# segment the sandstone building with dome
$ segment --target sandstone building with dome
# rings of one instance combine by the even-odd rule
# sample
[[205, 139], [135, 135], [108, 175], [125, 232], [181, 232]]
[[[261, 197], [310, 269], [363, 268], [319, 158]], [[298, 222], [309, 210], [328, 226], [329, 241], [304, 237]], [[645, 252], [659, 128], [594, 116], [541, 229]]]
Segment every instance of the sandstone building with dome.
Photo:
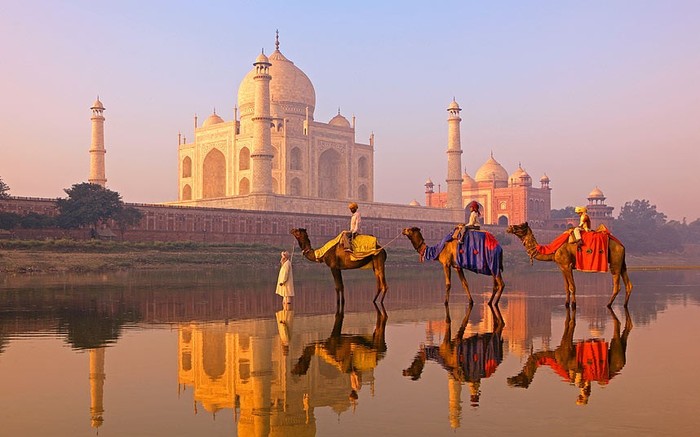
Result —
[[[533, 186], [532, 178], [520, 165], [510, 176], [505, 168], [495, 159], [492, 153], [488, 160], [476, 171], [474, 179], [465, 171], [461, 176], [460, 196], [462, 207], [466, 207], [472, 200], [480, 203], [481, 219], [484, 224], [505, 226], [510, 224], [528, 221], [533, 227], [547, 227], [547, 223], [550, 219], [551, 203], [551, 193], [550, 180], [545, 173], [539, 180], [540, 186]], [[435, 185], [432, 180], [428, 179], [425, 184], [425, 206], [438, 208], [443, 207], [447, 204], [447, 193], [440, 190], [435, 191]]]

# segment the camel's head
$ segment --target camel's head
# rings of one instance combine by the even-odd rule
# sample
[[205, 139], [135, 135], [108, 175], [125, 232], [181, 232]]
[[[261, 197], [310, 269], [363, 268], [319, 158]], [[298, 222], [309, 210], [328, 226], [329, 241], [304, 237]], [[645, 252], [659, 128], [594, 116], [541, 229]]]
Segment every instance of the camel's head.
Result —
[[290, 234], [291, 234], [297, 239], [300, 244], [305, 241], [308, 241], [308, 236], [307, 232], [305, 228], [295, 228], [290, 230]]
[[510, 233], [515, 235], [518, 237], [524, 237], [530, 229], [529, 226], [528, 222], [524, 222], [524, 223], [516, 225], [509, 225], [506, 230], [507, 233]]
[[413, 235], [420, 234], [420, 228], [414, 227], [410, 227], [412, 228], [407, 228], [403, 229], [402, 234], [407, 236], [410, 237]]

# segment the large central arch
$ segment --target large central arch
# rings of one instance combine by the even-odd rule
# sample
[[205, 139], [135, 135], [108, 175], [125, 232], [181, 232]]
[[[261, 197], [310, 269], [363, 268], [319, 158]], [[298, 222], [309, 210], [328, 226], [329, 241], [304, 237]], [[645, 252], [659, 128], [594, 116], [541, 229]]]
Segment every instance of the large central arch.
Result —
[[203, 183], [202, 198], [211, 198], [224, 197], [226, 194], [225, 186], [226, 182], [226, 167], [225, 158], [222, 152], [217, 149], [212, 149], [207, 155], [203, 163]]
[[342, 173], [341, 157], [340, 153], [332, 149], [328, 149], [320, 155], [318, 163], [318, 173], [319, 177], [318, 184], [318, 193], [320, 198], [335, 199], [344, 199], [341, 182], [343, 171]]

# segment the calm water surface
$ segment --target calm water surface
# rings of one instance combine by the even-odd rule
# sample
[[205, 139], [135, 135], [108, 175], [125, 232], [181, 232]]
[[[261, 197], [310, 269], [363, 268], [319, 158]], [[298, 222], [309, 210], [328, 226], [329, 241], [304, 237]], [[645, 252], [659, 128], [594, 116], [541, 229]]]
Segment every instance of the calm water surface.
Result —
[[460, 289], [455, 290], [448, 309], [443, 304], [442, 269], [433, 264], [391, 273], [384, 308], [372, 306], [375, 278], [367, 270], [345, 273], [347, 301], [343, 312], [336, 312], [332, 278], [324, 266], [301, 266], [295, 270], [296, 294], [291, 310], [281, 308], [281, 298], [274, 295], [275, 269], [246, 272], [207, 271], [160, 273], [147, 272], [46, 277], [18, 276], [0, 279], [0, 436], [180, 436], [203, 435], [249, 436], [564, 435], [697, 435], [700, 431], [698, 364], [700, 360], [700, 270], [630, 272], [635, 289], [627, 312], [620, 295], [612, 312], [605, 307], [612, 283], [607, 274], [577, 274], [578, 309], [570, 312], [564, 307], [563, 282], [558, 272], [532, 269], [504, 274], [507, 286], [496, 311], [484, 304], [489, 295], [489, 278], [467, 274], [477, 301], [470, 311]]

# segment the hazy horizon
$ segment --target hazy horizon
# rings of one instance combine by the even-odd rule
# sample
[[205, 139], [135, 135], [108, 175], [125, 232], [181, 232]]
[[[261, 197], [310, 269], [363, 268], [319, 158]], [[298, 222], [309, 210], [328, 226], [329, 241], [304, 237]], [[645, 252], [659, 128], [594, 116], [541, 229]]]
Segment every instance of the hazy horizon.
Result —
[[537, 187], [543, 173], [551, 179], [553, 210], [586, 203], [589, 191], [600, 187], [616, 218], [625, 202], [646, 199], [671, 220], [700, 219], [700, 201], [691, 191], [700, 185], [700, 129], [696, 128], [700, 117], [700, 34], [697, 30], [700, 2], [688, 1], [628, 1], [604, 2], [452, 2], [302, 2], [169, 2], [7, 1], [0, 5], [0, 118], [4, 134], [0, 143], [0, 176], [14, 196], [65, 197], [64, 189], [88, 179], [91, 105], [98, 95], [104, 104], [107, 187], [120, 193], [126, 202], [151, 203], [177, 200], [177, 132], [192, 140], [195, 113], [201, 122], [214, 111], [229, 122], [237, 101], [238, 86], [262, 48], [269, 54], [274, 50], [275, 30], [280, 29], [280, 51], [308, 75], [316, 90], [315, 120], [326, 122], [339, 112], [357, 122], [356, 141], [367, 144], [371, 132], [375, 135], [375, 202], [407, 204], [414, 199], [424, 205], [424, 182], [429, 178], [446, 190], [447, 107], [454, 97], [461, 107], [462, 165], [471, 176], [491, 155], [512, 174], [521, 163]]

